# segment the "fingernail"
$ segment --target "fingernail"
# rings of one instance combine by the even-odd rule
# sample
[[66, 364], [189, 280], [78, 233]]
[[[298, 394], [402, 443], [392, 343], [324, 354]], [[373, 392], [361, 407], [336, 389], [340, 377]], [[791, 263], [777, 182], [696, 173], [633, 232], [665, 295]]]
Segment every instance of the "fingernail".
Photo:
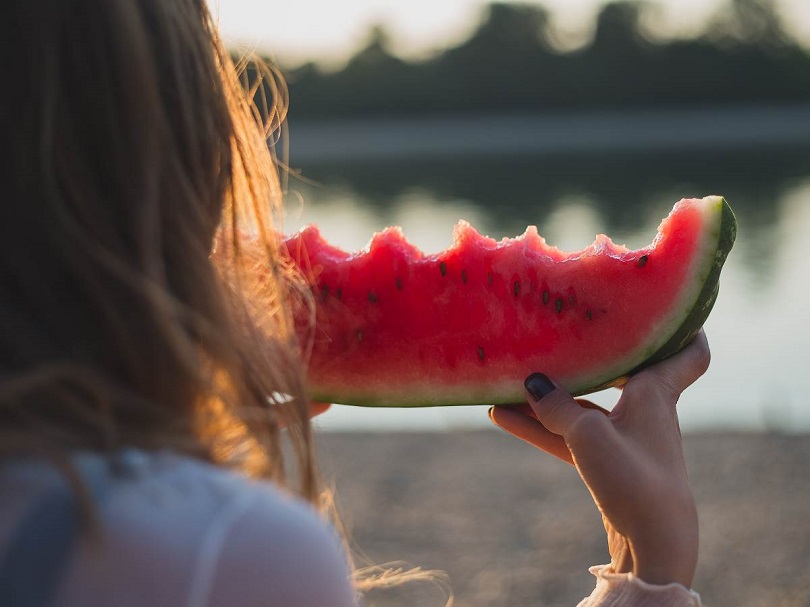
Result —
[[524, 383], [526, 390], [537, 400], [541, 399], [548, 394], [556, 389], [556, 387], [547, 376], [541, 373], [533, 373], [527, 377]]
[[491, 419], [489, 420], [493, 420], [493, 418], [494, 406], [492, 407], [490, 407], [488, 411], [488, 417]]

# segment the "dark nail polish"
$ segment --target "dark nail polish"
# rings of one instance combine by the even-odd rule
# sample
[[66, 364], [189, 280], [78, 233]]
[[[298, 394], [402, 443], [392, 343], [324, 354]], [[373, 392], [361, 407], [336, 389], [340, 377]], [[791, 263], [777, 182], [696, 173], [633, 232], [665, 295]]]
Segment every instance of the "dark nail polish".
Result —
[[490, 407], [488, 411], [488, 416], [490, 419], [491, 421], [493, 418], [494, 406], [492, 407]]
[[556, 389], [556, 387], [547, 376], [541, 373], [534, 373], [527, 377], [524, 383], [526, 390], [535, 398], [539, 400]]

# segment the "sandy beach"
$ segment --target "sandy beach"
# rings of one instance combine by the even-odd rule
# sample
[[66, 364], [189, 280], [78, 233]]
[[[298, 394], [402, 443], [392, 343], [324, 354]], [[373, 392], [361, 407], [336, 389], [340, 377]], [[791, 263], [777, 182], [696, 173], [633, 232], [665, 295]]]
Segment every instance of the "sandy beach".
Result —
[[[448, 573], [457, 607], [573, 607], [594, 585], [587, 566], [608, 561], [602, 523], [589, 495], [573, 469], [496, 430], [446, 433], [319, 433], [319, 450], [329, 482], [335, 486], [338, 503], [353, 542], [374, 563], [403, 560], [426, 569], [439, 569]], [[701, 519], [701, 551], [695, 585], [706, 606], [767, 607], [808, 607], [810, 597], [810, 435], [750, 434], [696, 434], [685, 436], [688, 463]], [[368, 606], [402, 607], [443, 606], [444, 595], [439, 585], [417, 583], [400, 590], [368, 596]]]

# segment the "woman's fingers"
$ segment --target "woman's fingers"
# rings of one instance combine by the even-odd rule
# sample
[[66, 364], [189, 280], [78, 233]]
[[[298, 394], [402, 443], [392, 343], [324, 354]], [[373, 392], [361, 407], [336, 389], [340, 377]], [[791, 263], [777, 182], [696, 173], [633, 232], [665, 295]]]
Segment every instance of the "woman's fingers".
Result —
[[676, 354], [641, 371], [629, 379], [615, 408], [616, 413], [624, 417], [659, 423], [672, 423], [676, 418], [675, 406], [680, 398], [681, 393], [705, 373], [710, 362], [710, 352], [705, 334], [702, 329], [685, 348]]
[[[568, 463], [573, 464], [571, 453], [563, 437], [550, 431], [538, 420], [535, 412], [529, 404], [495, 406], [490, 411], [490, 418], [494, 424], [507, 432]], [[584, 399], [579, 399], [574, 402], [584, 409], [597, 411], [604, 415], [610, 413], [596, 404]]]
[[490, 411], [490, 418], [494, 424], [507, 432], [568, 463], [574, 464], [570, 453], [563, 438], [549, 431], [535, 418], [527, 404], [520, 406], [495, 406]]
[[639, 384], [643, 384], [647, 388], [662, 390], [672, 395], [676, 398], [688, 387], [707, 371], [710, 362], [711, 356], [706, 335], [702, 329], [689, 344], [678, 353], [643, 370], [630, 379], [626, 388], [637, 388]]
[[580, 405], [570, 394], [559, 388], [544, 375], [540, 373], [535, 373], [526, 378], [525, 385], [528, 396], [528, 401], [538, 420], [551, 432], [564, 438], [568, 443], [583, 431], [590, 433], [592, 428], [598, 432], [600, 428], [593, 428], [594, 425], [602, 427], [609, 423], [602, 409], [586, 401], [592, 407]]
[[710, 365], [711, 355], [707, 338], [702, 328], [689, 344], [678, 353], [658, 364], [659, 369], [671, 374], [683, 390], [693, 383], [705, 373]]

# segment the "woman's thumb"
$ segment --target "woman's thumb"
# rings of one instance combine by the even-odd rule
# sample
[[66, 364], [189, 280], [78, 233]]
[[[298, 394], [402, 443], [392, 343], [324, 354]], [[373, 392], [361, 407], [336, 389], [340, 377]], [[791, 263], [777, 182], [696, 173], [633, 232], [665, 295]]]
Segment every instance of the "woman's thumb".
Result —
[[568, 437], [576, 426], [582, 421], [587, 418], [595, 419], [600, 418], [605, 421], [605, 416], [601, 413], [592, 409], [580, 406], [569, 393], [556, 385], [545, 375], [541, 373], [534, 373], [526, 378], [524, 385], [528, 395], [529, 404], [538, 419], [549, 431], [564, 437]]

